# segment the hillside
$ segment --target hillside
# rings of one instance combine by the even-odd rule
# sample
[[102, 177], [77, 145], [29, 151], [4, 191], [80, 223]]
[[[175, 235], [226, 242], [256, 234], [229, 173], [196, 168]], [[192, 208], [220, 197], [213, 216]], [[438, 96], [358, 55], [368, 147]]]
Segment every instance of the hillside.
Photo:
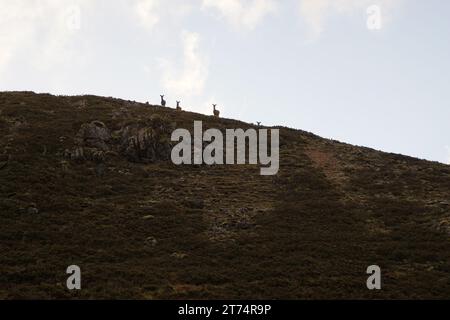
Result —
[[[218, 128], [250, 128], [251, 124], [122, 100], [92, 96], [62, 97], [26, 92], [0, 92], [0, 299], [35, 298], [217, 299], [262, 298], [266, 299], [365, 298], [450, 298], [450, 166], [328, 140], [300, 130], [281, 128], [280, 172], [275, 176], [260, 176], [258, 166], [174, 166], [166, 156], [170, 131], [175, 127], [192, 129], [194, 120], [203, 120], [204, 126]], [[383, 290], [370, 292], [366, 287], [366, 268], [374, 263], [382, 268]], [[66, 268], [74, 263], [82, 268], [82, 291], [68, 291], [66, 287]], [[134, 149], [127, 141], [143, 132], [150, 134], [159, 142]], [[111, 132], [111, 138], [92, 141], [88, 140], [90, 131]]]

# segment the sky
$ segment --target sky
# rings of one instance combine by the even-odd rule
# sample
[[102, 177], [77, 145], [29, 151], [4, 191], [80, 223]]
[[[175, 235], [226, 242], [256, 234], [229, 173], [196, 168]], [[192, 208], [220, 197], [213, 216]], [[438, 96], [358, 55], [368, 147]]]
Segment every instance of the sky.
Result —
[[67, 95], [91, 94], [159, 104], [159, 95], [164, 93], [169, 106], [174, 106], [177, 99], [186, 110], [208, 114], [212, 113], [211, 103], [217, 103], [223, 117], [271, 126], [281, 125], [309, 131], [324, 137], [358, 145], [450, 164], [450, 1], [436, 0], [153, 0], [0, 0], [0, 91], [28, 91]]

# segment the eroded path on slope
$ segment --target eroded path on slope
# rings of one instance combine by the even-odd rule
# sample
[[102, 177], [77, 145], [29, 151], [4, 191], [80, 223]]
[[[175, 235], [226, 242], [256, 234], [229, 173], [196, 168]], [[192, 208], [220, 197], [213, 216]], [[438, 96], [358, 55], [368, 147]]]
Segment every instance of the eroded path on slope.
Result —
[[[417, 295], [431, 297], [435, 295], [445, 296], [450, 290], [445, 280], [449, 264], [448, 243], [448, 234], [442, 226], [446, 224], [446, 200], [450, 197], [449, 190], [445, 188], [445, 180], [449, 178], [449, 171], [432, 164], [426, 169], [419, 160], [402, 156], [385, 154], [369, 149], [337, 143], [332, 144], [325, 140], [319, 140], [306, 137], [305, 153], [316, 169], [322, 171], [330, 185], [340, 194], [341, 202], [349, 208], [348, 212], [354, 212], [355, 227], [367, 233], [361, 240], [362, 257], [367, 257], [366, 261], [383, 266], [387, 290], [385, 294], [392, 297], [403, 297], [402, 288], [408, 288]], [[433, 283], [438, 283], [442, 286], [437, 291]], [[435, 184], [438, 179], [441, 184]], [[436, 187], [429, 188], [430, 184]], [[408, 281], [413, 278], [417, 281]]]

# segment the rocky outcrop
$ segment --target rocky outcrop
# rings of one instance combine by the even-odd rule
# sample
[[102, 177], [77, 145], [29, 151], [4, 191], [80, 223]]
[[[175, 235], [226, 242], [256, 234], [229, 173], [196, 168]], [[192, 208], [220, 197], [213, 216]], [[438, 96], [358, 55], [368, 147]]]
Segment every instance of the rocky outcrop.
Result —
[[27, 208], [26, 211], [26, 212], [31, 215], [35, 215], [39, 213], [39, 209], [37, 207], [35, 203], [30, 204]]
[[165, 161], [170, 159], [171, 145], [170, 136], [175, 127], [175, 126], [160, 116], [154, 116], [149, 119], [142, 121], [129, 123], [125, 125], [118, 131], [114, 135], [118, 137], [119, 147], [119, 153], [126, 157], [130, 162], [149, 163], [157, 161]]
[[106, 126], [103, 122], [98, 121], [94, 121], [88, 124], [83, 124], [76, 137], [76, 143], [80, 146], [95, 148], [104, 151], [110, 150], [111, 134], [110, 130]]
[[115, 154], [111, 151], [105, 152], [96, 148], [80, 147], [76, 147], [71, 150], [66, 149], [64, 152], [64, 157], [71, 160], [75, 162], [93, 161], [99, 163], [103, 163], [108, 155]]
[[75, 147], [71, 150], [65, 150], [64, 154], [65, 158], [78, 162], [87, 161], [104, 162], [108, 155], [123, 155], [129, 162], [144, 163], [150, 163], [158, 161], [166, 161], [170, 159], [171, 145], [170, 136], [175, 126], [160, 116], [154, 116], [147, 120], [126, 123], [118, 130], [111, 132], [103, 122], [97, 121], [82, 125], [75, 139]]

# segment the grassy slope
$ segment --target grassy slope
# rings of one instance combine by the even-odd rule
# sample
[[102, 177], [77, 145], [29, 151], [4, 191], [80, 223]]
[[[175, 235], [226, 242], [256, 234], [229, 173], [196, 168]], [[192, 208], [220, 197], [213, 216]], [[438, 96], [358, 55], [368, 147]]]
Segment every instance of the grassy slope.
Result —
[[[60, 152], [73, 146], [73, 139], [82, 124], [96, 120], [103, 121], [110, 129], [119, 129], [124, 121], [144, 119], [157, 112], [176, 122], [178, 127], [191, 128], [194, 120], [203, 120], [209, 127], [248, 128], [249, 124], [127, 102], [109, 98], [93, 97], [59, 97], [21, 93], [0, 93], [0, 155], [12, 157], [7, 166], [0, 170], [0, 298], [290, 298], [450, 298], [450, 270], [449, 207], [444, 202], [450, 200], [450, 167], [443, 165], [326, 140], [305, 132], [281, 128], [281, 167], [277, 177], [261, 177], [256, 166], [192, 166], [177, 167], [168, 162], [146, 165], [131, 163], [120, 157], [107, 161], [107, 173], [101, 178], [95, 175], [93, 163], [69, 163], [68, 171], [63, 171]], [[383, 291], [372, 292], [365, 288], [366, 268], [372, 264], [381, 265], [383, 273]], [[65, 270], [71, 263], [82, 267], [83, 291], [67, 292]], [[23, 211], [31, 203], [35, 203], [41, 212], [37, 216]], [[204, 208], [198, 209], [191, 201], [204, 198]], [[158, 240], [157, 246], [150, 246], [146, 240], [150, 236]]]

